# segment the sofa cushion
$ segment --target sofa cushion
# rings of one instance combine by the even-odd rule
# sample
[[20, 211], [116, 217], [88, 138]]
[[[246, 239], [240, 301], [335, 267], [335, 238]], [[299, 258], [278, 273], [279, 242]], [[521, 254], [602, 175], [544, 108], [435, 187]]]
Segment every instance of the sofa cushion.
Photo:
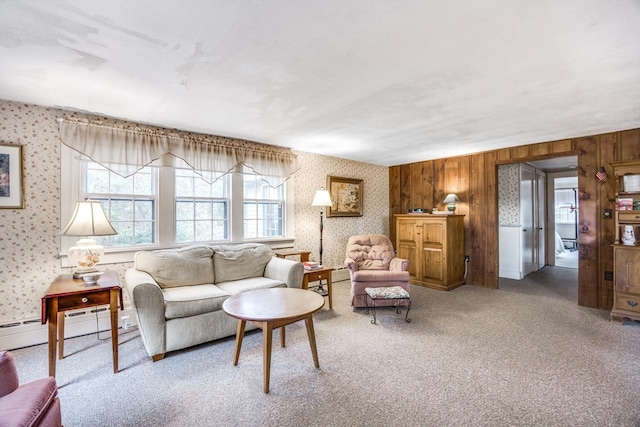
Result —
[[161, 288], [206, 284], [214, 284], [214, 273], [212, 263], [213, 250], [209, 246], [199, 245], [176, 249], [137, 252], [134, 258], [135, 268], [148, 273], [156, 280]]
[[218, 245], [212, 247], [214, 253], [213, 257], [215, 284], [231, 281], [249, 278], [260, 277], [264, 275], [265, 266], [273, 256], [272, 249], [268, 246], [263, 244], [247, 243], [248, 244]]
[[234, 295], [242, 292], [261, 289], [265, 289], [279, 287], [286, 287], [285, 283], [278, 280], [261, 277], [252, 278], [220, 283], [216, 285], [223, 291], [231, 295]]
[[165, 319], [171, 319], [192, 316], [214, 311], [221, 310], [223, 302], [231, 295], [212, 284], [206, 284], [204, 285], [196, 285], [166, 288], [162, 290], [165, 303]]

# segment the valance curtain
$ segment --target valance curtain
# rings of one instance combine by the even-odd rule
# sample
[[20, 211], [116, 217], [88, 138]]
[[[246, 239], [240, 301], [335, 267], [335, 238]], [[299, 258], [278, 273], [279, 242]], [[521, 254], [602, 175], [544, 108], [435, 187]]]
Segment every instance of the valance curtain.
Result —
[[91, 123], [87, 120], [71, 119], [64, 118], [59, 120], [60, 137], [63, 143], [101, 165], [124, 177], [130, 176], [145, 166], [153, 163], [168, 166], [174, 166], [179, 164], [176, 159], [181, 159], [198, 173], [205, 171], [223, 172], [216, 179], [225, 174], [232, 172], [240, 163], [250, 168], [272, 187], [279, 187], [299, 169], [296, 156], [287, 148], [261, 144], [243, 140], [147, 127], [137, 125], [124, 127], [109, 124]]

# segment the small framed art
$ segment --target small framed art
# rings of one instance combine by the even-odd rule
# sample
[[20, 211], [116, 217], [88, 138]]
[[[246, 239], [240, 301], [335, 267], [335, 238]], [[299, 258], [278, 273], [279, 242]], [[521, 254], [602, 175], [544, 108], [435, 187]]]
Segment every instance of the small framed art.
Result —
[[331, 176], [327, 176], [327, 187], [331, 197], [332, 206], [326, 208], [326, 217], [351, 217], [363, 215], [363, 179], [346, 178]]
[[0, 209], [24, 209], [23, 171], [23, 145], [0, 144]]

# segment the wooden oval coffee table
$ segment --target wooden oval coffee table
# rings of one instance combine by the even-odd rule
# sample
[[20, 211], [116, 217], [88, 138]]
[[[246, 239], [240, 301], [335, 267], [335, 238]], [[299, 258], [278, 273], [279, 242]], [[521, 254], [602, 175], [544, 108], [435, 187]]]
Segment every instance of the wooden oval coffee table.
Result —
[[233, 365], [237, 366], [245, 329], [246, 321], [250, 321], [263, 331], [263, 393], [269, 393], [270, 370], [273, 329], [280, 328], [281, 346], [285, 348], [285, 326], [304, 319], [315, 367], [319, 369], [319, 364], [312, 315], [324, 306], [324, 297], [312, 291], [295, 288], [273, 288], [242, 292], [227, 299], [222, 306], [224, 312], [233, 317], [238, 319], [235, 350]]

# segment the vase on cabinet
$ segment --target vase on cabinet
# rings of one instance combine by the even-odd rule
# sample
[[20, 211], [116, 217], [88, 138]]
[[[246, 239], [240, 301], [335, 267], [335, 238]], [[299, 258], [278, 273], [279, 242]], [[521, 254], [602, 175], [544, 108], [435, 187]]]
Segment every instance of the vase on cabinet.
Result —
[[629, 225], [625, 225], [627, 226], [624, 226], [624, 231], [621, 240], [624, 245], [634, 245], [636, 240], [635, 237], [634, 230], [633, 226]]

